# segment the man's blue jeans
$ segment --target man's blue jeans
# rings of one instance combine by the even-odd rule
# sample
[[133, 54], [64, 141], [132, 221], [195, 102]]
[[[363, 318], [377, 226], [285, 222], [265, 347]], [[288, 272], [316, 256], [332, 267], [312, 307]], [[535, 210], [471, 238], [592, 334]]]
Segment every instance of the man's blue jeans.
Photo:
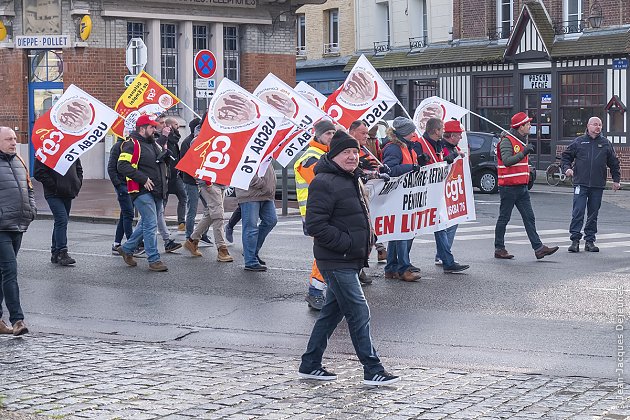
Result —
[[598, 213], [601, 205], [604, 188], [597, 188], [581, 186], [574, 186], [573, 205], [572, 218], [569, 229], [570, 233], [570, 239], [573, 241], [579, 241], [582, 237], [581, 231], [583, 224], [585, 210], [587, 214], [587, 219], [584, 228], [584, 237], [586, 242], [595, 242], [596, 238]]
[[357, 355], [364, 368], [364, 374], [371, 376], [385, 371], [372, 342], [370, 331], [370, 311], [358, 278], [358, 269], [339, 269], [321, 272], [328, 286], [325, 303], [314, 326], [305, 352], [302, 356], [302, 362], [299, 370], [303, 372], [309, 372], [322, 367], [322, 357], [327, 347], [328, 341], [339, 323], [345, 316], [354, 348]]
[[54, 221], [51, 250], [52, 253], [57, 253], [63, 250], [67, 250], [67, 228], [69, 216], [71, 208], [72, 198], [48, 197], [46, 200], [53, 215]]
[[442, 260], [444, 268], [449, 268], [453, 266], [455, 262], [454, 258], [452, 254], [451, 249], [457, 229], [458, 225], [454, 225], [442, 230], [434, 232], [435, 239], [437, 251], [436, 258]]
[[160, 255], [157, 248], [157, 237], [156, 233], [157, 227], [157, 206], [162, 204], [162, 200], [156, 198], [150, 193], [146, 193], [138, 196], [132, 202], [140, 214], [141, 218], [129, 240], [122, 246], [123, 251], [128, 254], [132, 254], [138, 247], [140, 242], [144, 240], [144, 246], [147, 257], [149, 263], [160, 261]]
[[536, 231], [535, 218], [531, 203], [527, 185], [520, 185], [516, 186], [499, 186], [500, 200], [500, 208], [495, 230], [495, 250], [505, 249], [504, 239], [507, 225], [510, 220], [512, 211], [515, 205], [522, 217], [526, 232], [532, 247], [535, 251], [539, 250], [543, 245]]
[[[267, 236], [276, 224], [277, 220], [275, 205], [271, 199], [266, 201], [257, 201], [240, 203], [242, 215], [242, 225], [243, 229], [242, 236], [245, 266], [254, 266], [258, 265], [258, 254]], [[258, 222], [259, 218], [261, 222], [259, 226]]]
[[23, 232], [0, 231], [0, 319], [2, 316], [2, 302], [4, 301], [9, 313], [9, 320], [11, 324], [24, 319], [24, 316], [20, 305], [19, 294], [19, 289], [17, 279], [17, 262], [16, 258], [20, 248]]
[[187, 205], [185, 221], [185, 236], [188, 240], [194, 230], [195, 224], [195, 219], [197, 214], [199, 198], [199, 186], [195, 184], [195, 185], [184, 183], [184, 187], [186, 192], [187, 198]]
[[117, 196], [120, 208], [120, 214], [115, 236], [115, 243], [120, 244], [124, 236], [128, 239], [130, 238], [133, 232], [133, 221], [134, 213], [132, 200], [128, 193], [127, 186], [125, 185], [121, 185], [116, 188]]
[[388, 252], [387, 259], [387, 263], [384, 269], [385, 273], [397, 273], [402, 274], [408, 270], [411, 265], [410, 258], [410, 250], [413, 239], [409, 240], [401, 240], [389, 241], [387, 250]]

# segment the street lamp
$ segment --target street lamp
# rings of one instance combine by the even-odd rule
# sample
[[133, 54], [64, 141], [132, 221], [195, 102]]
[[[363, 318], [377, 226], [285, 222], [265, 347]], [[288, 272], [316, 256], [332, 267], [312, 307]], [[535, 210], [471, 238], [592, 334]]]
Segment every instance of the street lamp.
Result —
[[589, 15], [588, 20], [590, 27], [596, 29], [600, 28], [602, 24], [604, 19], [602, 9], [597, 0], [595, 0], [591, 6]]

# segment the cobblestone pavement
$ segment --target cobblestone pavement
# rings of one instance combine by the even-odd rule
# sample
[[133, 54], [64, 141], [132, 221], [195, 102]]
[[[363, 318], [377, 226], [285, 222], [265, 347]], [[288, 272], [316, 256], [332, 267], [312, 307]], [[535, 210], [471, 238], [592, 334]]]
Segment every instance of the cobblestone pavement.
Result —
[[403, 381], [391, 387], [371, 388], [362, 385], [362, 371], [357, 361], [350, 357], [327, 358], [327, 366], [338, 374], [339, 380], [326, 383], [300, 380], [296, 377], [297, 359], [293, 357], [218, 349], [190, 348], [170, 345], [122, 342], [39, 334], [35, 334], [22, 338], [1, 337], [0, 402], [5, 406], [0, 411], [0, 417], [13, 419], [32, 418], [33, 413], [55, 418], [150, 419], [231, 418], [300, 419], [333, 418], [440, 419], [444, 418], [465, 419], [528, 418], [621, 419], [630, 417], [630, 411], [617, 396], [617, 381], [576, 377], [557, 377], [499, 372], [471, 372], [396, 364], [389, 366], [392, 371], [403, 376]]

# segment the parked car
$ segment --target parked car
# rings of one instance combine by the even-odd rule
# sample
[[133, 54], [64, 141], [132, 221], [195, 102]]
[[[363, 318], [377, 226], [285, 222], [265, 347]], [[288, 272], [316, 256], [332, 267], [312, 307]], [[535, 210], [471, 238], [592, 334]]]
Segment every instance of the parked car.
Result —
[[[497, 159], [496, 152], [498, 143], [500, 139], [499, 135], [495, 133], [476, 132], [468, 131], [467, 136], [470, 149], [470, 157], [471, 173], [473, 186], [478, 188], [483, 193], [498, 193]], [[532, 189], [536, 176], [536, 171], [534, 167], [529, 165], [530, 177], [528, 189]]]

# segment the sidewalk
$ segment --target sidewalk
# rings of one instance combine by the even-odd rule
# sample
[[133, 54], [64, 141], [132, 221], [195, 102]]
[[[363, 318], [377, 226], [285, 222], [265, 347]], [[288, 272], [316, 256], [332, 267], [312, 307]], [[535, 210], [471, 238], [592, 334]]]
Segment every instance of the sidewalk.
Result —
[[299, 380], [296, 371], [300, 357], [209, 348], [192, 348], [169, 344], [148, 344], [125, 341], [109, 341], [35, 333], [21, 338], [1, 337], [3, 352], [0, 367], [0, 418], [25, 420], [24, 415], [39, 414], [54, 418], [153, 419], [231, 418], [236, 419], [313, 419], [320, 418], [343, 419], [443, 419], [551, 418], [596, 419], [623, 419], [630, 415], [630, 409], [620, 406], [629, 403], [618, 398], [616, 381], [578, 377], [558, 377], [502, 372], [456, 371], [387, 360], [388, 369], [404, 377], [402, 381], [390, 387], [373, 388], [362, 385], [362, 369], [354, 356], [326, 357], [325, 364], [339, 376], [337, 381], [324, 382]]
[[[114, 188], [109, 180], [98, 179], [100, 180], [85, 180], [78, 197], [72, 201], [71, 219], [91, 222], [105, 222], [116, 223], [119, 216], [119, 206]], [[44, 197], [42, 184], [34, 180], [35, 198], [39, 217], [51, 217], [51, 212]], [[168, 204], [165, 210], [167, 224], [176, 224], [177, 202], [176, 195], [170, 195]], [[237, 206], [236, 199], [227, 197], [225, 202], [226, 219]], [[289, 201], [288, 215], [300, 215], [296, 202]], [[276, 200], [276, 207], [279, 215], [281, 210], [281, 201]], [[200, 202], [198, 212], [199, 216], [203, 210]]]

